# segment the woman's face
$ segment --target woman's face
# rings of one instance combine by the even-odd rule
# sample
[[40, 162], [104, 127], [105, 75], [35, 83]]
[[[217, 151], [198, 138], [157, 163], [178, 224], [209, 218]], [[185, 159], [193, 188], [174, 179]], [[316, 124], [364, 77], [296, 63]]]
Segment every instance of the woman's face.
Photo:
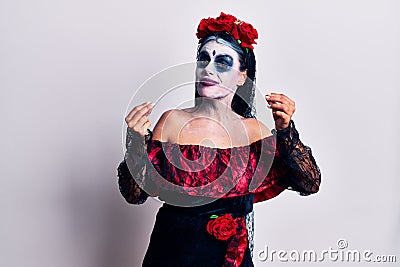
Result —
[[239, 56], [237, 52], [228, 46], [220, 43], [214, 40], [210, 40], [201, 49], [197, 58], [196, 77], [196, 88], [200, 96], [219, 99], [235, 93], [238, 85], [243, 85], [246, 78], [246, 71], [240, 72], [240, 67]]

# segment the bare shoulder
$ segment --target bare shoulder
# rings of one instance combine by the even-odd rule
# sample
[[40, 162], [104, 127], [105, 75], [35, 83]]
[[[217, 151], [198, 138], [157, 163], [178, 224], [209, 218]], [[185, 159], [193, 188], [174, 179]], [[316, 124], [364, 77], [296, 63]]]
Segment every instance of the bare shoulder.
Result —
[[271, 131], [265, 124], [258, 120], [254, 118], [247, 118], [243, 119], [247, 129], [250, 139], [251, 142], [258, 141], [256, 140], [262, 139], [271, 135], [272, 135]]
[[188, 113], [184, 111], [177, 109], [172, 109], [164, 112], [163, 113], [159, 119], [154, 127], [153, 132], [153, 139], [159, 140], [162, 141], [170, 141], [171, 137], [171, 136], [175, 136], [177, 128], [178, 130], [181, 126], [183, 122], [187, 120]]

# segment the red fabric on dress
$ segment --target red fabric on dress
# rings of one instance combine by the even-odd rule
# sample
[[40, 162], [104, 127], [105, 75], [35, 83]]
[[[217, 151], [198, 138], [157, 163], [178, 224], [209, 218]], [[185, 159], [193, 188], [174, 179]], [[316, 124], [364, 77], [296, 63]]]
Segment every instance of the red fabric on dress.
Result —
[[150, 140], [147, 147], [148, 157], [151, 164], [148, 169], [148, 176], [163, 190], [171, 190], [193, 196], [203, 196], [216, 198], [241, 196], [247, 194], [255, 194], [254, 202], [258, 202], [273, 198], [286, 189], [280, 182], [287, 170], [280, 158], [276, 146], [276, 137], [272, 135], [254, 142], [249, 145], [229, 148], [215, 148], [198, 145], [185, 145], [155, 140]]
[[239, 267], [243, 260], [246, 248], [248, 244], [248, 240], [245, 219], [242, 217], [236, 217], [235, 220], [237, 224], [237, 230], [235, 235], [231, 236], [228, 240], [227, 251], [225, 255], [225, 259], [223, 267]]

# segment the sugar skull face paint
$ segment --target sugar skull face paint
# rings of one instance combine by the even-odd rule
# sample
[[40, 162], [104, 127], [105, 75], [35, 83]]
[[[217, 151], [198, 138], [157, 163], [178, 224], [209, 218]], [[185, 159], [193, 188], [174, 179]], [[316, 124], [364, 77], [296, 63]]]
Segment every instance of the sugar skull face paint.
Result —
[[[222, 54], [215, 56], [215, 49], [213, 52], [214, 62], [214, 66], [217, 72], [221, 72], [219, 73], [225, 72], [231, 70], [231, 69], [233, 65], [233, 59], [230, 55]], [[197, 58], [197, 67], [200, 68], [205, 68], [211, 62], [211, 58], [208, 52], [203, 50], [199, 54]]]
[[222, 98], [230, 94], [234, 94], [240, 81], [246, 78], [244, 73], [239, 71], [240, 67], [239, 56], [237, 52], [230, 47], [224, 44], [222, 44], [214, 40], [211, 40], [204, 45], [199, 52], [197, 57], [196, 76], [196, 86], [200, 96], [216, 98]]

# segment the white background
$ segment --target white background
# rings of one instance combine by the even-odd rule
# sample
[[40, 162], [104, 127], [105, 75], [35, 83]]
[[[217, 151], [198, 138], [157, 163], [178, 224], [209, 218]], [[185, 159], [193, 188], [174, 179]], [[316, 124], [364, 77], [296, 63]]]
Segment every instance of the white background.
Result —
[[[400, 261], [400, 208], [398, 171], [400, 66], [400, 1], [391, 0], [362, 1], [351, 0], [215, 1], [46, 1], [4, 1], [0, 1], [0, 71], [1, 173], [0, 266], [69, 266], [80, 267], [139, 266], [146, 250], [159, 202], [153, 199], [140, 206], [133, 206], [126, 203], [118, 192], [116, 168], [123, 157], [123, 125], [126, 108], [134, 92], [147, 78], [164, 68], [194, 59], [197, 40], [194, 33], [201, 18], [218, 16], [221, 10], [253, 24], [260, 34], [255, 50], [257, 61], [257, 84], [263, 92], [283, 92], [296, 101], [297, 110], [293, 118], [300, 133], [301, 140], [311, 147], [322, 172], [322, 183], [319, 193], [304, 198], [288, 190], [272, 200], [255, 205], [255, 252], [268, 247], [275, 250], [296, 250], [313, 249], [319, 253], [324, 249], [337, 248], [336, 240], [346, 238], [350, 249], [371, 250], [376, 254], [395, 254]], [[262, 262], [254, 258], [255, 266], [270, 266], [281, 265], [278, 260]], [[291, 263], [296, 267], [310, 264]], [[343, 266], [340, 261], [333, 266]], [[355, 266], [354, 262], [344, 266]]]

